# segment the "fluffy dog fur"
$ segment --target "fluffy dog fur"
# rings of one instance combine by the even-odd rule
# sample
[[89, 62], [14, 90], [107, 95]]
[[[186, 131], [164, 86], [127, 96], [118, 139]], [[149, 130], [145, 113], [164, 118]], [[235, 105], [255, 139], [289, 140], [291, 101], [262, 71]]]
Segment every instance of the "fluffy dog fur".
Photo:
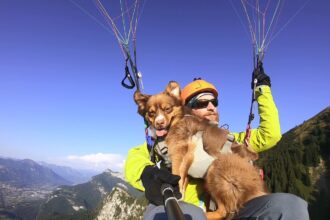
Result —
[[138, 106], [138, 112], [147, 120], [149, 124], [155, 128], [156, 132], [162, 136], [166, 136], [165, 140], [168, 147], [169, 155], [172, 162], [172, 173], [181, 177], [179, 184], [180, 189], [183, 194], [188, 183], [188, 171], [193, 161], [194, 157], [195, 144], [192, 141], [192, 136], [199, 131], [203, 131], [203, 147], [206, 152], [216, 158], [210, 166], [205, 177], [205, 187], [217, 205], [217, 210], [214, 212], [207, 212], [208, 219], [220, 219], [225, 217], [231, 213], [236, 213], [242, 206], [247, 201], [258, 196], [265, 194], [264, 185], [256, 168], [249, 163], [250, 160], [258, 159], [258, 155], [245, 146], [234, 142], [231, 148], [234, 154], [221, 154], [220, 151], [227, 139], [228, 131], [211, 124], [208, 121], [189, 114], [189, 110], [184, 107], [180, 98], [180, 88], [178, 84], [173, 81], [169, 83], [164, 92], [152, 96], [141, 94], [138, 90], [134, 95], [134, 99]]

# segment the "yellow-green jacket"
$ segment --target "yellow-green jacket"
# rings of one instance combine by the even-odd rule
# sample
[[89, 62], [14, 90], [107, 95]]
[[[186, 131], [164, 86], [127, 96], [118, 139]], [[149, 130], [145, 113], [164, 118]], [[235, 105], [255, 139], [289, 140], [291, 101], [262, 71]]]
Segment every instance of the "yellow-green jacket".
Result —
[[[258, 110], [260, 118], [259, 127], [251, 131], [250, 143], [252, 148], [257, 152], [264, 151], [274, 146], [281, 138], [280, 124], [279, 119], [278, 112], [271, 93], [270, 87], [266, 86], [260, 86], [256, 88], [256, 97], [258, 104]], [[154, 165], [150, 158], [146, 142], [129, 150], [125, 165], [125, 179], [134, 187], [140, 190], [144, 191], [144, 188], [140, 179], [142, 172], [147, 165]], [[202, 207], [204, 202], [202, 180], [190, 178], [185, 194], [185, 201]], [[245, 132], [238, 133], [233, 133], [235, 140], [241, 143], [244, 142]]]

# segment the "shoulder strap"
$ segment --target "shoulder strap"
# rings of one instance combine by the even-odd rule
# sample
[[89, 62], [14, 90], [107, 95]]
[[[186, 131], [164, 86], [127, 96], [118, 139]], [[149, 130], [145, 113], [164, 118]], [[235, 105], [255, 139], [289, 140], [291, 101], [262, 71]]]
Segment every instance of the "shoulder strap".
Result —
[[233, 143], [235, 140], [235, 139], [234, 135], [230, 134], [228, 134], [227, 137], [227, 139], [225, 143], [220, 151], [220, 153], [224, 154], [231, 153], [232, 153], [231, 147]]

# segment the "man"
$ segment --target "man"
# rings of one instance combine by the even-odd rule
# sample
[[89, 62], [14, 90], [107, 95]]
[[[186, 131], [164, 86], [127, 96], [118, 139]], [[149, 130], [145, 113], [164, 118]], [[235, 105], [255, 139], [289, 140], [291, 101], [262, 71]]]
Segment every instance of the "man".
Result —
[[[125, 179], [136, 188], [141, 190], [145, 190], [145, 194], [150, 203], [145, 214], [145, 219], [166, 219], [166, 215], [164, 212], [162, 196], [160, 190], [160, 186], [164, 183], [168, 183], [174, 186], [176, 197], [180, 198], [177, 185], [179, 180], [178, 176], [174, 176], [167, 169], [160, 169], [154, 164], [158, 161], [151, 161], [147, 143], [134, 148], [129, 151], [125, 166]], [[264, 72], [262, 63], [259, 63], [258, 68], [254, 69], [252, 87], [255, 91], [255, 96], [258, 106], [260, 121], [259, 127], [251, 130], [250, 137], [248, 140], [251, 147], [254, 151], [259, 152], [266, 150], [274, 146], [281, 138], [280, 126], [278, 112], [272, 96], [270, 86], [271, 86], [270, 79]], [[298, 197], [290, 194], [280, 193], [276, 193], [256, 198], [249, 201], [235, 218], [240, 219], [309, 219], [307, 209], [307, 203]], [[192, 109], [192, 114], [206, 119], [213, 123], [219, 123], [218, 102], [218, 91], [212, 84], [200, 79], [198, 79], [187, 85], [181, 92], [181, 97], [185, 105]], [[202, 185], [202, 180], [199, 178], [201, 170], [197, 176], [195, 170], [189, 169], [189, 175], [196, 178], [190, 178], [185, 194], [185, 203], [180, 204], [184, 213], [190, 213], [193, 219], [201, 219], [206, 218], [201, 215], [200, 210], [190, 204], [204, 208], [204, 191]], [[246, 135], [245, 131], [237, 133], [232, 133], [236, 141], [242, 143]], [[192, 167], [204, 167], [203, 173], [207, 171], [208, 166], [202, 165], [195, 159]], [[166, 161], [166, 154], [162, 154], [162, 148], [158, 153], [158, 159]], [[207, 157], [206, 152], [203, 156]]]

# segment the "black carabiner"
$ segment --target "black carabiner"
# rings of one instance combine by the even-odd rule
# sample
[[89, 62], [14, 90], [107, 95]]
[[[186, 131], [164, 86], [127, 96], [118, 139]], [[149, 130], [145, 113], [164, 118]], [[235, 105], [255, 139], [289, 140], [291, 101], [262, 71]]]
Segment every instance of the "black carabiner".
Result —
[[[127, 61], [126, 59], [125, 75], [124, 79], [121, 82], [122, 86], [124, 86], [124, 87], [129, 89], [133, 89], [135, 86], [134, 80], [133, 80], [131, 75], [129, 71], [129, 69], [127, 65]], [[127, 78], [128, 80], [130, 84], [130, 85], [125, 83], [125, 81]]]

